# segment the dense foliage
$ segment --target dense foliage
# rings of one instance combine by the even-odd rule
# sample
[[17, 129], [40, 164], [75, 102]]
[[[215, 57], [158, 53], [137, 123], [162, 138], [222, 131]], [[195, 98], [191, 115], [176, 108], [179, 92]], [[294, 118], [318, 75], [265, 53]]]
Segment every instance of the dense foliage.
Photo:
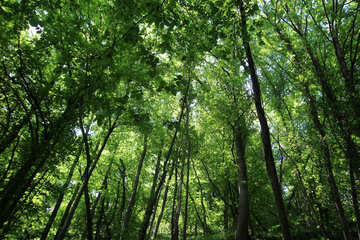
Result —
[[0, 4], [0, 239], [246, 239], [360, 239], [360, 219], [358, 198], [360, 173], [360, 2], [348, 0], [136, 0], [50, 0], [42, 1], [6, 0]]

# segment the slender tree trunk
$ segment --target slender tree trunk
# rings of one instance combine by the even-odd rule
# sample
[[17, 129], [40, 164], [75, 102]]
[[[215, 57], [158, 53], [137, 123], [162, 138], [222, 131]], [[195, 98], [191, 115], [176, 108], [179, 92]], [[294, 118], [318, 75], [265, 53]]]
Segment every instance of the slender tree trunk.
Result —
[[351, 188], [352, 200], [354, 212], [356, 219], [356, 226], [358, 237], [359, 240], [360, 240], [360, 221], [359, 206], [358, 201], [356, 184], [354, 176], [353, 167], [352, 165], [349, 165], [349, 171]]
[[246, 15], [244, 6], [243, 1], [239, 0], [239, 4], [241, 19], [241, 32], [243, 44], [245, 49], [248, 66], [250, 72], [255, 103], [257, 113], [261, 128], [261, 134], [264, 150], [265, 160], [266, 164], [266, 168], [272, 187], [279, 216], [280, 223], [283, 236], [284, 240], [290, 240], [291, 238], [290, 230], [289, 225], [282, 196], [281, 186], [280, 186], [274, 161], [270, 136], [270, 133], [265, 114], [262, 104], [261, 97], [261, 92], [258, 77], [253, 59], [251, 50], [249, 42], [250, 41], [250, 37], [247, 31]]
[[173, 173], [175, 167], [175, 163], [173, 163], [169, 174], [167, 182], [164, 193], [163, 201], [160, 213], [158, 217], [157, 221], [152, 237], [154, 239], [156, 239], [159, 228], [162, 218], [166, 205], [167, 199], [170, 183]]
[[[102, 183], [99, 191], [94, 202], [93, 202], [92, 206], [89, 207], [90, 209], [91, 218], [93, 218], [95, 215], [98, 203], [99, 203], [100, 199], [103, 199], [102, 194], [107, 190], [108, 182], [109, 175], [112, 168], [112, 163], [113, 165], [114, 158], [113, 158], [110, 163], [106, 171], [105, 176]], [[87, 226], [84, 230], [82, 239], [85, 239], [88, 234], [88, 230]]]
[[70, 169], [67, 179], [63, 185], [60, 193], [54, 208], [51, 214], [44, 230], [43, 231], [40, 239], [42, 240], [46, 240], [51, 227], [55, 219], [62, 202], [65, 194], [66, 189], [68, 186], [70, 182], [73, 175], [73, 173], [78, 162], [81, 154], [81, 151], [79, 151], [79, 153], [76, 157]]
[[202, 211], [202, 218], [204, 231], [204, 235], [206, 236], [211, 232], [207, 224], [206, 209], [203, 198], [204, 198], [203, 189], [201, 184], [200, 179], [195, 168], [195, 166], [196, 165], [192, 164], [195, 175], [196, 178], [200, 189], [200, 196]]
[[173, 197], [172, 205], [171, 216], [171, 237], [173, 237], [175, 229], [175, 217], [176, 205], [178, 189], [178, 158], [176, 158], [175, 163], [175, 179]]
[[313, 121], [315, 127], [319, 133], [321, 138], [321, 144], [325, 162], [325, 166], [327, 173], [328, 179], [330, 186], [332, 198], [335, 204], [340, 222], [341, 222], [344, 238], [345, 240], [351, 239], [347, 219], [345, 218], [344, 211], [339, 195], [339, 193], [333, 173], [331, 161], [330, 152], [326, 138], [326, 134], [322, 124], [319, 119], [318, 114], [314, 100], [309, 91], [308, 85], [305, 86], [305, 91], [308, 98], [308, 101], [310, 105], [310, 109]]
[[[203, 223], [203, 219], [200, 214], [196, 206], [196, 203], [193, 197], [192, 196], [192, 195], [189, 191], [189, 196], [191, 200], [193, 203], [194, 209], [197, 217], [200, 223], [203, 230], [204, 236], [206, 231], [207, 233], [207, 228], [204, 222]], [[197, 226], [198, 226], [196, 222], [195, 225], [196, 223], [195, 228], [195, 233], [196, 237], [198, 235], [197, 230]]]
[[[32, 184], [37, 174], [46, 166], [46, 162], [52, 154], [60, 139], [66, 131], [64, 129], [76, 119], [71, 115], [76, 107], [69, 103], [60, 117], [53, 122], [52, 128], [44, 132], [43, 136], [34, 145], [30, 146], [31, 150], [30, 154], [25, 154], [25, 164], [11, 177], [6, 185], [0, 193], [0, 206], [2, 207], [2, 211], [0, 211], [0, 230], [3, 229], [3, 225], [12, 218], [17, 206], [24, 194]], [[0, 232], [0, 234], [4, 234], [4, 232]]]
[[122, 159], [120, 157], [120, 161], [122, 166], [121, 174], [122, 180], [122, 198], [120, 207], [119, 212], [119, 218], [122, 218], [123, 212], [125, 208], [126, 200], [126, 170], [125, 165]]
[[171, 239], [174, 240], [178, 240], [179, 238], [179, 219], [182, 202], [182, 190], [183, 186], [184, 170], [185, 160], [185, 156], [180, 157], [182, 158], [181, 166], [180, 170], [179, 183], [177, 195], [176, 207], [174, 215], [174, 231]]
[[81, 184], [79, 184], [81, 183], [77, 184], [75, 188], [71, 198], [67, 205], [65, 210], [63, 214], [58, 228], [55, 236], [54, 239], [60, 239], [56, 236], [59, 236], [61, 231], [62, 232], [65, 225], [66, 220], [68, 217], [70, 213], [71, 208], [75, 200], [78, 195], [78, 194]]
[[[73, 204], [68, 208], [70, 208], [69, 212], [67, 216], [63, 216], [63, 218], [62, 222], [59, 227], [55, 237], [54, 240], [60, 240], [64, 239], [64, 238], [69, 226], [70, 226], [71, 222], [84, 191], [85, 186], [83, 182], [77, 194]], [[88, 175], [89, 179], [91, 177], [92, 173], [96, 167], [98, 161], [107, 143], [107, 142], [116, 126], [117, 121], [118, 117], [116, 117], [116, 118], [109, 128], [102, 144], [96, 155], [96, 156], [93, 161], [90, 169]]]
[[227, 233], [229, 232], [229, 216], [228, 211], [229, 213], [228, 207], [225, 203], [224, 205], [223, 214], [223, 218], [224, 232]]
[[14, 143], [14, 147], [12, 149], [11, 156], [6, 169], [4, 172], [0, 181], [0, 183], [4, 183], [3, 182], [6, 178], [8, 174], [10, 169], [11, 169], [15, 154], [15, 153], [20, 141], [20, 137], [18, 137], [15, 144]]
[[29, 120], [29, 116], [28, 115], [24, 117], [23, 118], [18, 125], [17, 124], [7, 131], [9, 132], [8, 134], [4, 134], [0, 141], [0, 154], [2, 154], [18, 137], [21, 129], [27, 124]]
[[[326, 96], [329, 101], [333, 101], [335, 97], [334, 96], [331, 89], [327, 84], [325, 80], [325, 75], [322, 71], [318, 59], [314, 55], [310, 47], [306, 44], [306, 48], [309, 55], [315, 68], [315, 73], [320, 81]], [[311, 95], [309, 90], [308, 83], [303, 82], [304, 86], [303, 93], [308, 100], [310, 106], [310, 110], [312, 115], [312, 119], [317, 130], [322, 138], [325, 137], [325, 131], [322, 125], [319, 120], [318, 113], [316, 107], [315, 101]], [[275, 30], [278, 34], [280, 39], [285, 43], [287, 48], [295, 57], [295, 61], [300, 69], [299, 73], [302, 73], [302, 62], [300, 57], [295, 51], [290, 41], [281, 31], [277, 26], [274, 26]], [[325, 144], [322, 139], [322, 147], [323, 149], [325, 162], [326, 162], [327, 155], [330, 159], [330, 152], [326, 141], [325, 139]], [[307, 196], [304, 184], [299, 170], [296, 163], [294, 164], [296, 168], [298, 177], [304, 192], [306, 199]], [[323, 221], [320, 219], [321, 222], [317, 221], [321, 228], [322, 232], [326, 235], [328, 234], [323, 225]], [[333, 188], [332, 193], [333, 196], [336, 191], [333, 187], [335, 182], [331, 184], [329, 179], [333, 179], [333, 173], [331, 178], [328, 173], [328, 181], [330, 183], [330, 187]], [[311, 203], [310, 205], [311, 208], [315, 215], [315, 211], [316, 212]], [[335, 117], [339, 117], [339, 113], [334, 113]], [[332, 168], [328, 169], [327, 168], [327, 172], [331, 171], [332, 174]], [[320, 217], [323, 218], [319, 207]], [[330, 164], [326, 164], [331, 167], [331, 162], [329, 158]], [[341, 216], [341, 214], [338, 213], [338, 216]], [[351, 165], [351, 159], [349, 159]], [[332, 201], [335, 201], [334, 197]]]
[[185, 210], [184, 214], [183, 233], [183, 240], [186, 240], [187, 238], [187, 232], [188, 214], [188, 208], [189, 190], [189, 184], [190, 168], [191, 150], [191, 145], [189, 133], [187, 133], [188, 143], [188, 151], [186, 167], [186, 182], [185, 189], [186, 187], [185, 203], [185, 207], [184, 205]]
[[133, 184], [133, 188], [125, 214], [122, 226], [122, 233], [120, 237], [120, 239], [127, 239], [128, 231], [129, 231], [128, 226], [132, 213], [134, 205], [135, 207], [137, 188], [139, 183], [141, 171], [146, 154], [147, 150], [147, 135], [145, 135], [144, 138], [144, 143], [143, 150], [141, 156], [139, 160], [137, 171]]
[[149, 200], [147, 202], [147, 208], [146, 206], [145, 214], [143, 218], [141, 228], [139, 232], [139, 237], [137, 239], [142, 240], [146, 239], [146, 235], [150, 220], [151, 217], [154, 212], [154, 207], [156, 203], [157, 196], [155, 194], [156, 187], [158, 178], [159, 176], [161, 159], [162, 157], [162, 145], [161, 147], [158, 156], [155, 169], [155, 173], [153, 179]]
[[153, 230], [155, 229], [153, 229], [156, 217], [156, 215], [158, 208], [159, 202], [161, 195], [161, 190], [158, 196], [157, 195], [156, 203], [154, 209], [154, 214], [153, 212], [152, 217], [149, 229], [149, 234], [153, 233]]
[[105, 209], [105, 197], [103, 196], [101, 200], [101, 205], [99, 214], [96, 225], [96, 229], [95, 240], [99, 240], [102, 239], [101, 235], [101, 231], [103, 224], [103, 220]]
[[85, 132], [83, 124], [83, 121], [80, 117], [80, 127], [82, 134], [85, 148], [86, 160], [86, 166], [84, 174], [84, 195], [85, 199], [86, 215], [86, 224], [87, 236], [88, 240], [92, 240], [93, 238], [92, 217], [91, 210], [91, 206], [89, 192], [88, 186], [90, 175], [89, 173], [92, 162], [90, 154], [90, 149], [88, 139], [88, 132], [90, 127], [89, 126], [86, 132]]
[[246, 131], [247, 131], [246, 127], [240, 125], [244, 123], [239, 122], [239, 118], [235, 123], [234, 134], [237, 153], [238, 173], [238, 190], [239, 194], [238, 207], [238, 215], [236, 235], [236, 240], [242, 240], [249, 239], [248, 227], [249, 225], [249, 210], [248, 191], [248, 187], [247, 172], [245, 152], [246, 148], [246, 141], [247, 135]]

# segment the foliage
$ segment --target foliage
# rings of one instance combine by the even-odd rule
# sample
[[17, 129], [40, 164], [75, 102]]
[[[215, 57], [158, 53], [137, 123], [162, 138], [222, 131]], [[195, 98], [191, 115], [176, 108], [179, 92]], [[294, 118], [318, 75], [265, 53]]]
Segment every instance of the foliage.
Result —
[[[10, 0], [0, 3], [0, 207], [0, 238], [9, 239], [167, 239], [193, 239], [235, 239], [239, 215], [243, 210], [241, 203], [244, 179], [239, 178], [243, 169], [239, 145], [243, 144], [248, 200], [248, 234], [253, 239], [276, 239], [282, 236], [282, 221], [268, 168], [265, 134], [254, 89], [254, 74], [258, 77], [261, 105], [265, 114], [271, 141], [270, 148], [291, 233], [294, 239], [352, 239], [360, 230], [358, 199], [360, 170], [360, 49], [360, 3], [356, 1], [336, 0], [332, 1], [194, 0], [184, 1], [166, 0], [22, 1]], [[249, 61], [249, 48], [254, 62]], [[139, 234], [144, 227], [146, 237]]]

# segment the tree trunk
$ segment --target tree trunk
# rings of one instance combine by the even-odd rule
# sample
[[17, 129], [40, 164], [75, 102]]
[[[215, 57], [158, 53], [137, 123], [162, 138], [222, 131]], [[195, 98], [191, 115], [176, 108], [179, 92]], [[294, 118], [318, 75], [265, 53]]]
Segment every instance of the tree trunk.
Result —
[[[73, 204], [69, 207], [69, 212], [67, 216], [63, 216], [62, 224], [60, 224], [54, 240], [60, 240], [64, 239], [66, 233], [71, 223], [73, 217], [85, 188], [84, 183], [83, 183], [80, 188], [80, 189], [77, 194]], [[91, 177], [92, 173], [96, 167], [98, 161], [105, 147], [110, 136], [114, 129], [115, 129], [118, 117], [116, 117], [116, 118], [109, 128], [102, 144], [96, 155], [96, 156], [93, 161], [90, 169], [88, 175], [89, 179]]]
[[156, 239], [158, 231], [162, 218], [166, 205], [167, 199], [170, 183], [173, 173], [175, 167], [175, 163], [173, 163], [169, 174], [167, 182], [164, 193], [163, 201], [160, 213], [158, 217], [157, 221], [152, 237], [154, 239]]
[[325, 166], [330, 187], [331, 191], [332, 198], [336, 207], [339, 219], [341, 223], [344, 237], [346, 240], [351, 238], [349, 231], [348, 222], [345, 217], [343, 207], [340, 198], [339, 193], [333, 173], [332, 167], [329, 147], [326, 138], [326, 134], [322, 124], [319, 119], [318, 114], [314, 100], [310, 93], [308, 85], [305, 85], [305, 92], [307, 96], [314, 125], [318, 132], [321, 138], [321, 144], [325, 162]]
[[188, 144], [188, 153], [186, 167], [186, 182], [185, 186], [186, 190], [185, 201], [185, 207], [184, 205], [185, 210], [184, 214], [183, 233], [183, 240], [186, 240], [187, 238], [187, 231], [188, 213], [188, 208], [189, 190], [189, 184], [190, 168], [191, 150], [191, 146], [190, 137], [188, 133], [187, 132]]
[[132, 213], [134, 205], [135, 207], [137, 189], [139, 182], [141, 172], [144, 160], [146, 155], [147, 149], [147, 135], [145, 135], [144, 138], [144, 144], [142, 153], [139, 160], [137, 171], [133, 184], [133, 188], [125, 214], [122, 226], [122, 233], [120, 237], [120, 239], [127, 239], [128, 231], [129, 231], [128, 226]]
[[79, 153], [76, 157], [70, 169], [67, 179], [63, 185], [60, 193], [54, 208], [51, 214], [44, 230], [43, 231], [40, 239], [42, 240], [46, 240], [51, 227], [55, 219], [64, 197], [66, 189], [68, 186], [71, 180], [73, 173], [78, 162], [81, 154], [81, 151], [79, 151]]
[[182, 190], [183, 186], [184, 170], [185, 160], [185, 156], [181, 156], [182, 160], [181, 164], [179, 182], [177, 196], [176, 207], [174, 217], [174, 230], [173, 234], [171, 238], [173, 240], [178, 240], [179, 238], [179, 219], [182, 201]]
[[245, 153], [246, 147], [246, 141], [247, 135], [246, 131], [247, 131], [246, 127], [242, 126], [240, 120], [238, 119], [235, 124], [234, 133], [236, 148], [237, 152], [238, 174], [238, 190], [239, 194], [238, 205], [238, 214], [236, 234], [236, 240], [242, 240], [249, 239], [248, 227], [249, 225], [249, 210], [248, 193], [248, 189], [247, 170]]
[[239, 5], [241, 17], [241, 32], [243, 44], [245, 49], [248, 66], [250, 72], [255, 103], [257, 114], [261, 127], [261, 134], [264, 150], [267, 174], [268, 174], [272, 187], [279, 216], [280, 223], [283, 236], [284, 240], [290, 240], [291, 238], [290, 230], [289, 225], [282, 196], [281, 186], [280, 186], [274, 161], [270, 136], [270, 133], [265, 114], [262, 104], [261, 97], [261, 92], [258, 77], [256, 71], [255, 64], [253, 60], [252, 54], [249, 42], [250, 41], [250, 37], [247, 31], [246, 15], [244, 6], [243, 1], [239, 1]]
[[349, 171], [351, 188], [352, 200], [354, 212], [356, 220], [356, 230], [357, 228], [358, 239], [360, 240], [360, 221], [359, 206], [358, 201], [356, 184], [354, 176], [353, 167], [352, 165], [349, 165]]
[[202, 218], [204, 234], [206, 236], [211, 232], [207, 224], [206, 209], [203, 198], [204, 198], [203, 189], [201, 184], [200, 179], [195, 168], [195, 166], [196, 165], [192, 164], [195, 175], [196, 178], [200, 189], [200, 196], [202, 211]]
[[82, 133], [85, 149], [86, 161], [86, 165], [84, 173], [84, 195], [85, 199], [86, 215], [86, 224], [87, 236], [88, 240], [92, 240], [93, 239], [92, 218], [89, 191], [88, 186], [90, 175], [89, 176], [90, 169], [92, 162], [90, 154], [90, 149], [88, 139], [88, 134], [90, 127], [91, 126], [88, 127], [86, 132], [85, 132], [82, 118], [80, 118], [80, 128]]
[[155, 173], [153, 179], [149, 200], [147, 202], [147, 206], [145, 212], [145, 214], [142, 221], [141, 228], [139, 232], [139, 237], [137, 239], [142, 240], [146, 239], [146, 235], [150, 220], [151, 217], [154, 212], [154, 207], [156, 203], [157, 196], [155, 194], [156, 187], [158, 178], [159, 176], [161, 159], [162, 157], [162, 145], [161, 147], [158, 156], [155, 169]]
[[171, 214], [171, 237], [173, 237], [175, 229], [175, 217], [176, 205], [178, 190], [178, 158], [176, 158], [175, 163], [175, 178], [174, 187], [173, 198]]

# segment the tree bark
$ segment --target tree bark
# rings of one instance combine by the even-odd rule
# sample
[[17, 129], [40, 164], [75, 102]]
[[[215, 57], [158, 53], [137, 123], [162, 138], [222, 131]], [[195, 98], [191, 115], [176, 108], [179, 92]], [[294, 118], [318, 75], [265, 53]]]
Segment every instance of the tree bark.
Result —
[[246, 149], [246, 141], [247, 135], [246, 131], [247, 131], [246, 127], [242, 126], [243, 122], [242, 124], [238, 118], [235, 124], [234, 131], [237, 154], [238, 174], [238, 190], [239, 194], [238, 205], [238, 214], [236, 234], [236, 240], [242, 240], [249, 239], [248, 227], [249, 225], [249, 212], [248, 189], [247, 170], [245, 153]]
[[80, 150], [73, 163], [71, 167], [67, 178], [65, 182], [62, 187], [62, 189], [60, 193], [54, 208], [45, 227], [43, 231], [40, 239], [42, 240], [46, 240], [47, 237], [51, 227], [55, 219], [62, 202], [65, 194], [66, 189], [68, 186], [72, 178], [73, 174], [73, 173], [78, 162], [82, 151]]
[[177, 197], [178, 189], [178, 158], [177, 158], [173, 161], [175, 161], [175, 181], [173, 185], [174, 185], [172, 204], [171, 215], [171, 237], [173, 237], [175, 229], [175, 213]]
[[167, 182], [164, 193], [163, 201], [160, 213], [158, 217], [154, 231], [151, 238], [156, 239], [158, 232], [158, 231], [162, 218], [166, 205], [167, 199], [170, 183], [173, 173], [175, 166], [175, 164], [173, 163], [169, 174]]
[[147, 150], [147, 144], [148, 138], [146, 134], [144, 137], [144, 141], [143, 150], [139, 160], [138, 165], [137, 171], [133, 184], [132, 192], [129, 201], [125, 214], [122, 226], [122, 234], [120, 235], [120, 239], [127, 239], [128, 231], [129, 231], [128, 226], [132, 213], [134, 205], [135, 207], [137, 188], [139, 183], [141, 171], [146, 154]]
[[200, 196], [202, 211], [202, 219], [204, 234], [206, 237], [211, 232], [208, 226], [207, 222], [206, 209], [203, 198], [204, 198], [203, 189], [201, 184], [200, 179], [195, 168], [195, 166], [196, 165], [192, 164], [195, 175], [196, 178], [200, 189]]
[[327, 172], [328, 180], [330, 186], [332, 198], [334, 202], [340, 222], [341, 222], [344, 239], [348, 240], [352, 239], [349, 231], [348, 222], [345, 216], [338, 189], [333, 173], [332, 167], [329, 147], [326, 138], [326, 134], [323, 126], [320, 122], [314, 99], [310, 94], [308, 84], [305, 87], [305, 92], [307, 96], [314, 125], [318, 132], [321, 138], [321, 145], [324, 156], [325, 163], [325, 167]]
[[154, 207], [156, 203], [157, 196], [155, 194], [156, 187], [158, 178], [159, 176], [161, 159], [162, 157], [162, 145], [161, 147], [158, 156], [156, 164], [155, 171], [154, 175], [151, 189], [149, 199], [147, 202], [147, 206], [145, 212], [145, 214], [142, 221], [141, 228], [139, 232], [139, 237], [137, 239], [142, 240], [146, 239], [146, 235], [150, 220], [151, 217], [154, 212]]
[[274, 195], [277, 208], [279, 216], [280, 224], [284, 240], [290, 240], [291, 238], [290, 230], [289, 225], [282, 196], [281, 186], [280, 186], [274, 161], [270, 136], [270, 133], [265, 114], [262, 104], [261, 97], [261, 92], [258, 77], [253, 59], [251, 50], [249, 42], [250, 38], [247, 30], [246, 15], [244, 6], [242, 0], [240, 0], [239, 4], [241, 19], [241, 32], [243, 44], [245, 49], [248, 66], [250, 73], [252, 84], [252, 88], [254, 96], [256, 110], [258, 118], [260, 123], [261, 129], [261, 134], [264, 150], [266, 166], [267, 173], [269, 177]]
[[86, 222], [87, 236], [88, 240], [92, 240], [93, 238], [92, 217], [91, 210], [91, 206], [89, 192], [88, 185], [90, 176], [89, 174], [92, 161], [90, 154], [90, 150], [88, 138], [89, 127], [88, 127], [86, 132], [85, 132], [82, 118], [80, 118], [80, 128], [82, 133], [85, 150], [86, 160], [86, 165], [84, 173], [84, 195], [85, 199], [86, 215]]
[[187, 128], [187, 135], [188, 141], [187, 139], [188, 145], [188, 151], [186, 167], [186, 182], [185, 186], [186, 190], [185, 201], [185, 207], [184, 205], [185, 210], [184, 214], [183, 233], [183, 240], [186, 240], [187, 238], [187, 232], [188, 214], [188, 208], [189, 190], [189, 184], [190, 168], [191, 150], [191, 143], [189, 134]]
[[[67, 216], [63, 216], [63, 220], [59, 227], [55, 237], [54, 240], [60, 240], [64, 239], [66, 233], [71, 223], [73, 217], [84, 191], [84, 183], [83, 183], [80, 188], [75, 198], [74, 203], [68, 208], [70, 208], [69, 212]], [[92, 173], [96, 167], [97, 163], [100, 158], [103, 151], [112, 133], [116, 126], [118, 116], [117, 116], [114, 121], [109, 128], [101, 146], [92, 163], [88, 175], [89, 179], [91, 177]]]

